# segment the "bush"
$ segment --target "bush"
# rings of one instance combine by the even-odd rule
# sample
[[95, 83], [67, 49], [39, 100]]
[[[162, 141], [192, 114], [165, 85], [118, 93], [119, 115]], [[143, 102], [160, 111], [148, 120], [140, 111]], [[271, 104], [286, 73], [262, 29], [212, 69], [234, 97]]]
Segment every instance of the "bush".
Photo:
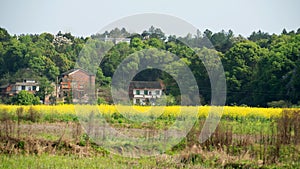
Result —
[[97, 99], [97, 101], [98, 105], [103, 104], [107, 104], [106, 100], [104, 98], [100, 97]]
[[31, 107], [30, 107], [27, 114], [25, 118], [27, 119], [25, 120], [28, 120], [32, 122], [37, 122], [41, 119], [41, 115], [35, 108]]
[[40, 100], [39, 97], [35, 97], [33, 94], [26, 91], [21, 91], [17, 94], [19, 95], [14, 96], [11, 101], [13, 103], [11, 104], [22, 105], [36, 105], [40, 104]]
[[284, 108], [292, 106], [291, 105], [291, 103], [287, 101], [281, 100], [277, 101], [275, 101], [269, 102], [267, 103], [268, 107], [275, 107]]
[[174, 96], [170, 95], [162, 95], [164, 96], [160, 96], [162, 97], [156, 100], [156, 105], [168, 105], [168, 106], [172, 105], [176, 105], [176, 100]]

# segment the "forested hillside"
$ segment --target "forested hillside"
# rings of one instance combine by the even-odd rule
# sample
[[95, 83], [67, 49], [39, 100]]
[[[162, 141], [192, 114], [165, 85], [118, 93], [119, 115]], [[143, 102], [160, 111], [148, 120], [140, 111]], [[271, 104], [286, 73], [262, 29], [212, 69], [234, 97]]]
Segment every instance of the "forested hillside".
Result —
[[[126, 56], [143, 49], [154, 48], [168, 51], [183, 59], [189, 66], [193, 73], [199, 86], [199, 94], [201, 95], [203, 104], [209, 104], [211, 95], [210, 82], [207, 72], [198, 56], [200, 55], [208, 57], [216, 54], [220, 56], [225, 72], [227, 84], [227, 100], [226, 104], [233, 105], [268, 106], [273, 101], [280, 101], [286, 104], [299, 104], [300, 98], [300, 29], [288, 32], [284, 29], [280, 35], [273, 34], [271, 35], [263, 31], [254, 32], [248, 37], [244, 37], [240, 35], [236, 35], [231, 30], [214, 33], [208, 30], [202, 32], [198, 31], [195, 35], [189, 34], [184, 37], [177, 37], [174, 35], [165, 35], [163, 31], [158, 28], [151, 27], [149, 30], [140, 33], [128, 33], [125, 28], [112, 30], [101, 34], [96, 34], [89, 37], [76, 37], [69, 33], [63, 33], [59, 32], [55, 35], [49, 33], [18, 35], [10, 35], [5, 28], [0, 28], [0, 86], [24, 78], [33, 78], [46, 84], [54, 82], [59, 74], [74, 68], [80, 52], [88, 41], [96, 46], [101, 46], [112, 47], [103, 59], [101, 64], [96, 73], [96, 85], [102, 90], [109, 92], [110, 88], [111, 79], [117, 67]], [[155, 69], [141, 72], [133, 80], [163, 80], [167, 88], [167, 94], [172, 95], [177, 102], [179, 101], [180, 92], [174, 80], [167, 73]], [[131, 38], [130, 43], [123, 42], [115, 44], [112, 42], [104, 42], [106, 37], [113, 38]]]

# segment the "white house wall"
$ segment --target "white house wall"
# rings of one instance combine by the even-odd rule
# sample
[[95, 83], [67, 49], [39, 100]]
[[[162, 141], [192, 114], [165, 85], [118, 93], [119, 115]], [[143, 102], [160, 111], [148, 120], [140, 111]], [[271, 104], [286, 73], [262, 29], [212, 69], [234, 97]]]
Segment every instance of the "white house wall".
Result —
[[20, 91], [21, 90], [21, 86], [15, 86], [15, 90]]
[[[22, 90], [22, 86], [20, 85], [21, 86], [17, 85], [12, 88], [15, 89], [17, 91], [21, 91]], [[33, 91], [33, 86], [25, 86], [25, 90], [28, 91]], [[39, 86], [36, 86], [36, 90], [34, 91], [39, 91]]]
[[[155, 96], [160, 97], [162, 94], [162, 90], [160, 89], [152, 89], [154, 90], [149, 89], [148, 92], [148, 95], [151, 96]], [[133, 91], [133, 95], [136, 97], [141, 97], [145, 96], [144, 92], [145, 90], [134, 89]], [[137, 96], [137, 92], [135, 91], [139, 90], [140, 92], [139, 96], [138, 94]], [[156, 91], [159, 91], [158, 95], [157, 93], [156, 95]], [[150, 91], [151, 93], [151, 95], [149, 95]]]

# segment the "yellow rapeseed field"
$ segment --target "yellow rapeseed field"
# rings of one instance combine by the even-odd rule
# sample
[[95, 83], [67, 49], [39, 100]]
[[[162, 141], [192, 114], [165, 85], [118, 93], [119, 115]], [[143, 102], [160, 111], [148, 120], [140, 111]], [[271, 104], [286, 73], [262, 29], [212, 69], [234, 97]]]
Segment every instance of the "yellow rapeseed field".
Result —
[[[190, 106], [165, 106], [167, 107], [159, 106], [152, 106], [154, 107], [146, 106], [130, 106], [108, 105], [91, 106], [87, 105], [80, 106], [68, 105], [58, 105], [54, 106], [50, 105], [37, 105], [32, 107], [41, 113], [50, 114], [75, 114], [79, 112], [88, 112], [95, 111], [100, 112], [104, 114], [112, 114], [116, 112], [134, 114], [141, 114], [158, 116], [162, 115], [175, 116], [179, 115], [181, 113], [194, 113], [198, 111], [198, 116], [207, 116], [210, 111], [215, 112], [213, 111], [218, 111], [218, 113], [223, 113], [222, 116], [235, 117], [246, 117], [250, 116], [267, 118], [274, 117], [278, 117], [283, 109], [281, 108], [264, 108], [246, 107], [230, 106], [218, 107], [218, 109], [214, 109], [213, 107], [209, 106], [202, 106], [196, 107]], [[4, 111], [4, 110], [10, 113], [15, 113], [17, 108], [23, 107], [26, 112], [31, 106], [6, 105], [5, 105], [0, 105], [0, 112]]]

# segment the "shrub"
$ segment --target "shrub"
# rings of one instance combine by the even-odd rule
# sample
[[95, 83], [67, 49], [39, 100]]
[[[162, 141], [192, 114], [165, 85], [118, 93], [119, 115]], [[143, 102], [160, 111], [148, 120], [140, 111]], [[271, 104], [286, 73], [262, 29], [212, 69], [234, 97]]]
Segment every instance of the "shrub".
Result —
[[277, 107], [281, 108], [290, 107], [291, 105], [291, 103], [287, 101], [281, 100], [277, 101], [275, 101], [269, 102], [267, 103], [268, 107]]
[[97, 99], [97, 101], [98, 105], [103, 104], [107, 104], [106, 100], [104, 98], [100, 97]]
[[17, 95], [12, 98], [12, 103], [18, 105], [36, 105], [40, 104], [40, 100], [39, 97], [35, 97], [33, 94], [26, 91], [20, 91]]
[[28, 112], [25, 118], [27, 119], [25, 120], [28, 120], [32, 122], [37, 122], [41, 119], [41, 115], [35, 108], [31, 107], [28, 109]]

